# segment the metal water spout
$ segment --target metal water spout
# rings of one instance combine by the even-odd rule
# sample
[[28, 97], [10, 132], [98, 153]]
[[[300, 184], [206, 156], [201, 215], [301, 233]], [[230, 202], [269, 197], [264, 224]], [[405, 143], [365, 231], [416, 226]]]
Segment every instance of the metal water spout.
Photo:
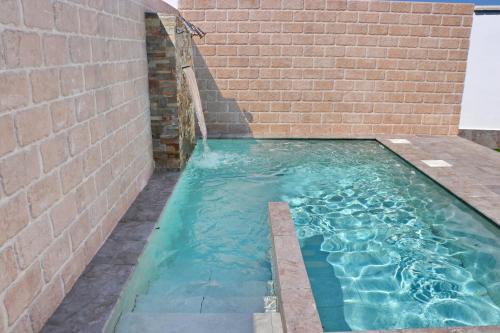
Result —
[[180, 31], [178, 28], [177, 33], [189, 32], [191, 35], [192, 36], [198, 36], [199, 38], [203, 38], [206, 34], [205, 32], [198, 27], [186, 20], [184, 17], [180, 16], [179, 16], [182, 21], [185, 30], [181, 29]]

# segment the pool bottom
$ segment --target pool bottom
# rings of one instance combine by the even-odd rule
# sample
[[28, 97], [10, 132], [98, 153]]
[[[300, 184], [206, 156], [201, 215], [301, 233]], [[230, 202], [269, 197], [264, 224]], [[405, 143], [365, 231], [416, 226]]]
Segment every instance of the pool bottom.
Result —
[[[323, 189], [325, 179], [312, 180], [320, 185], [313, 191], [283, 197], [291, 206], [303, 252], [303, 256], [321, 319], [326, 331], [332, 332], [421, 328], [437, 328], [497, 325], [500, 321], [500, 276], [498, 251], [500, 232], [498, 227], [398, 157], [394, 166], [407, 170], [407, 180], [396, 174], [393, 179], [365, 173], [361, 170], [352, 170], [343, 176], [354, 179], [345, 192], [329, 193]], [[390, 192], [385, 185], [394, 181], [399, 187]]]
[[[283, 242], [287, 237], [296, 238], [294, 224], [289, 213], [289, 209], [287, 203], [269, 203], [269, 220], [271, 227], [271, 237], [273, 241], [273, 250], [274, 264], [276, 268], [277, 282], [282, 284], [275, 287], [280, 291], [282, 286], [286, 286], [286, 292], [279, 292], [281, 316], [286, 331], [314, 333], [321, 333], [325, 332], [320, 322], [320, 312], [324, 322], [328, 320], [327, 325], [336, 325], [343, 332], [352, 331], [346, 324], [342, 308], [331, 306], [316, 307], [310, 287], [312, 285], [318, 295], [322, 290], [330, 299], [342, 299], [342, 291], [334, 274], [328, 269], [323, 270], [323, 274], [317, 273], [327, 267], [324, 263], [325, 255], [319, 254], [315, 251], [316, 246], [322, 243], [321, 237], [312, 237], [303, 241], [302, 251], [298, 244], [294, 246], [294, 239]], [[412, 329], [364, 330], [358, 332], [377, 333], [496, 333], [500, 332], [500, 326], [469, 326], [467, 327], [428, 328]], [[310, 282], [307, 274], [315, 270], [315, 279]], [[286, 268], [293, 265], [293, 274]], [[314, 311], [304, 311], [313, 307]], [[328, 288], [319, 289], [326, 284]]]
[[[329, 284], [334, 292], [340, 284], [345, 325], [354, 330], [382, 329], [437, 326], [429, 322], [414, 322], [406, 312], [397, 311], [410, 304], [419, 306], [421, 300], [431, 304], [434, 300], [450, 299], [452, 310], [459, 309], [463, 301], [458, 297], [477, 285], [489, 286], [470, 295], [465, 304], [481, 303], [479, 311], [491, 314], [491, 318], [464, 318], [468, 314], [442, 313], [441, 317], [469, 325], [495, 324], [498, 307], [493, 300], [497, 295], [495, 282], [498, 278], [497, 255], [494, 250], [498, 249], [498, 235], [487, 229], [483, 218], [394, 155], [373, 141], [298, 141], [208, 140], [209, 153], [198, 147], [189, 165], [178, 199], [170, 202], [160, 225], [160, 240], [148, 256], [159, 274], [144, 273], [143, 279], [160, 286], [163, 277], [182, 258], [195, 269], [221, 265], [233, 271], [228, 277], [237, 284], [240, 277], [239, 271], [256, 273], [264, 279], [269, 275], [268, 258], [261, 255], [267, 248], [264, 212], [268, 201], [287, 201], [291, 206], [300, 239], [325, 254], [322, 264], [330, 267]], [[434, 267], [421, 260], [423, 254], [434, 260], [433, 251], [449, 271], [437, 266], [438, 271], [420, 278], [415, 272], [419, 265]], [[447, 296], [438, 284], [430, 283], [434, 273], [441, 274], [441, 280], [455, 282], [451, 289], [459, 292]], [[462, 268], [455, 264], [457, 255], [462, 255], [470, 262]], [[402, 297], [387, 292], [385, 281], [397, 288]], [[383, 261], [389, 259], [398, 261], [403, 269], [393, 284], [399, 266]], [[327, 296], [324, 308], [339, 308], [337, 304], [327, 304], [337, 299]], [[401, 323], [383, 319], [396, 312]], [[151, 312], [155, 307], [143, 303], [141, 308]], [[468, 277], [461, 280], [455, 275], [456, 269]], [[226, 289], [223, 294], [230, 297], [233, 291]], [[186, 282], [181, 279], [174, 282], [181, 286]], [[446, 326], [455, 326], [455, 322], [447, 321]], [[384, 306], [367, 307], [377, 303]], [[332, 331], [327, 323], [325, 331]], [[319, 268], [316, 262], [311, 268]], [[412, 241], [418, 246], [411, 248]]]
[[316, 306], [324, 328], [334, 329], [334, 331], [346, 332], [351, 330], [345, 319], [344, 312], [344, 303], [341, 284], [331, 267], [327, 261], [328, 254], [317, 250], [318, 246], [322, 246], [323, 236], [314, 236], [302, 241], [302, 245], [301, 250], [305, 266], [316, 302]]

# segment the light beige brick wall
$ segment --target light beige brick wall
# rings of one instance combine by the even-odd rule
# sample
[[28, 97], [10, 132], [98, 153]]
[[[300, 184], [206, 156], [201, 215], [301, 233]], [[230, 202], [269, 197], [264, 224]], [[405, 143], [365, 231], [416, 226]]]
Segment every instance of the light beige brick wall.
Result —
[[[144, 5], [138, 0], [73, 1], [60, 0], [2, 0], [0, 4], [0, 332], [37, 332], [52, 313], [147, 181], [153, 169], [147, 81], [147, 64], [145, 46]], [[155, 0], [150, 0], [147, 5], [156, 6]], [[159, 6], [166, 12], [170, 8]]]
[[455, 135], [457, 132], [473, 9], [472, 5], [458, 4], [362, 1], [306, 0], [180, 0], [180, 7], [183, 15], [207, 32], [206, 38], [198, 41], [197, 74], [207, 116], [208, 128], [211, 135], [271, 137], [318, 137], [373, 136], [379, 134], [416, 134]]

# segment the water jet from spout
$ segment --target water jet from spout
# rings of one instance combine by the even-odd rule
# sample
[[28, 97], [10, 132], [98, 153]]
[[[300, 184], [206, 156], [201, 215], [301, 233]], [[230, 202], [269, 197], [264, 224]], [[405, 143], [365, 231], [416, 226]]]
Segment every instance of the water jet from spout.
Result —
[[195, 113], [203, 140], [205, 142], [207, 138], [207, 130], [204, 116], [202, 106], [200, 95], [196, 79], [195, 74], [192, 67], [183, 67], [183, 71], [185, 75], [191, 95], [192, 100], [194, 105]]

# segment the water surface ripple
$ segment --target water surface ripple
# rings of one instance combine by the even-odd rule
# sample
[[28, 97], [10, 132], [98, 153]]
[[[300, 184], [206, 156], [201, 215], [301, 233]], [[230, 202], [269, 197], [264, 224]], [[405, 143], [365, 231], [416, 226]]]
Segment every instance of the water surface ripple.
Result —
[[239, 293], [234, 287], [242, 281], [266, 281], [271, 277], [268, 253], [267, 202], [272, 201], [287, 201], [290, 206], [322, 322], [326, 331], [413, 328], [500, 324], [500, 232], [491, 223], [395, 155], [374, 141], [340, 140], [327, 141], [279, 140], [208, 140], [208, 150], [198, 145], [163, 215], [160, 232], [147, 247], [153, 274], [147, 294], [183, 290], [182, 295], [193, 293], [205, 295], [203, 289], [217, 283], [229, 286], [216, 295], [226, 296]]

